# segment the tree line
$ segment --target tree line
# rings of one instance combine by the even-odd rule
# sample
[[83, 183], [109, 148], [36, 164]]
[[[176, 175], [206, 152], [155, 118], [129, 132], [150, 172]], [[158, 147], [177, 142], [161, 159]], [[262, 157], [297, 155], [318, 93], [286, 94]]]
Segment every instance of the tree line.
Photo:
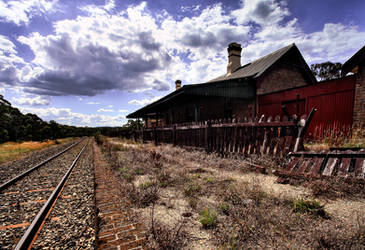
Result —
[[29, 113], [24, 115], [17, 108], [13, 107], [9, 101], [5, 100], [1, 94], [0, 97], [0, 143], [11, 141], [40, 141], [48, 139], [56, 139], [70, 137], [92, 136], [96, 134], [100, 134], [110, 136], [129, 136], [131, 130], [135, 125], [133, 121], [128, 121], [128, 123], [121, 127], [79, 127], [60, 124], [52, 120], [49, 122], [44, 121], [36, 115]]

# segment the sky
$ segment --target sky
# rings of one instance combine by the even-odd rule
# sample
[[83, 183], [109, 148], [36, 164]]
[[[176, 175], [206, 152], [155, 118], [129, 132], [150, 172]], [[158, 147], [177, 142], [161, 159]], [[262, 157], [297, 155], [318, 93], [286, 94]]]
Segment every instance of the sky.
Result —
[[227, 63], [227, 45], [232, 42], [240, 43], [243, 47], [241, 61], [242, 65], [292, 43], [297, 45], [308, 65], [328, 61], [344, 63], [365, 44], [365, 1], [361, 0], [280, 0], [224, 0], [220, 1], [210, 0], [199, 1], [185, 0], [118, 1], [106, 0], [30, 0], [8, 1], [0, 0], [0, 94], [24, 113], [34, 113], [46, 121], [54, 120], [62, 124], [81, 126], [120, 126], [126, 123], [126, 115], [174, 91], [176, 79], [181, 79], [182, 85], [201, 83], [226, 73]]

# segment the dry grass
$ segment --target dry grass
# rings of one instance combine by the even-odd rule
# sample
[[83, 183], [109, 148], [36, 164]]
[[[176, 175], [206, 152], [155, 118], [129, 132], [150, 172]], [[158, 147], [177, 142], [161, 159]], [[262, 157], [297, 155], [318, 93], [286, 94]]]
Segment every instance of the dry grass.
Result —
[[[151, 248], [158, 249], [174, 249], [170, 246], [176, 246], [180, 249], [221, 249], [274, 248], [349, 248], [360, 249], [365, 245], [364, 207], [365, 193], [358, 191], [363, 188], [354, 183], [350, 184], [341, 192], [335, 188], [336, 195], [332, 195], [331, 183], [308, 183], [298, 186], [277, 184], [275, 176], [254, 173], [248, 164], [240, 158], [221, 158], [216, 155], [164, 145], [156, 147], [151, 144], [133, 144], [117, 139], [110, 139], [103, 148], [120, 177], [119, 183], [132, 209], [141, 214], [150, 230]], [[281, 162], [268, 159], [260, 159], [270, 167]], [[348, 198], [350, 191], [358, 192], [360, 194]], [[164, 236], [157, 238], [156, 230]], [[317, 212], [312, 206], [322, 209]]]
[[328, 132], [327, 132], [325, 136], [319, 140], [315, 140], [306, 142], [304, 146], [307, 150], [312, 151], [316, 151], [329, 150], [330, 147], [347, 148], [365, 148], [365, 129], [358, 128], [354, 128], [350, 134], [346, 135], [342, 133], [338, 134], [335, 135]]
[[[18, 159], [22, 157], [26, 154], [30, 152], [38, 150], [49, 147], [56, 144], [55, 140], [47, 140], [49, 141], [39, 142], [30, 141], [18, 143], [14, 142], [8, 142], [1, 144], [0, 145], [0, 163], [2, 163], [13, 160]], [[69, 141], [73, 139], [71, 138], [67, 138], [65, 139], [58, 139], [56, 143], [64, 143]]]

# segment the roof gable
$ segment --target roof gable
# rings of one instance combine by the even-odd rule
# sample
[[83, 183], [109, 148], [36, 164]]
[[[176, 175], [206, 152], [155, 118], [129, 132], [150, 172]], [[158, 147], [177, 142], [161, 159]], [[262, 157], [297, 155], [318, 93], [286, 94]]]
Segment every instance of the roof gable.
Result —
[[300, 64], [300, 68], [302, 68], [310, 81], [315, 83], [316, 81], [308, 66], [305, 61], [300, 52], [294, 43], [273, 52], [252, 62], [242, 66], [236, 70], [236, 71], [229, 75], [225, 74], [218, 77], [208, 82], [214, 82], [240, 78], [251, 78], [256, 79], [262, 76], [282, 58], [287, 55], [291, 52], [296, 54], [296, 58]]
[[342, 76], [343, 76], [352, 71], [355, 67], [359, 65], [360, 63], [365, 62], [365, 46], [363, 46], [360, 50], [355, 53], [350, 59], [343, 64], [341, 72]]

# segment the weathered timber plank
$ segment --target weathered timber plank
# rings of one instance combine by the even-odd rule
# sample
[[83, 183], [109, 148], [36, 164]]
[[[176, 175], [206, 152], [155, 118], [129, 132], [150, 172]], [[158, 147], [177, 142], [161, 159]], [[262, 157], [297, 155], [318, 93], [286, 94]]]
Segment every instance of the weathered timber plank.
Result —
[[299, 161], [300, 158], [296, 157], [293, 157], [285, 169], [285, 171], [289, 172], [293, 170], [295, 166]]
[[321, 157], [317, 157], [315, 160], [315, 161], [309, 172], [310, 175], [320, 175], [320, 172], [321, 166], [325, 158]]
[[296, 171], [298, 174], [302, 174], [306, 172], [307, 168], [312, 164], [312, 159], [310, 158], [306, 159], [304, 159], [298, 168], [298, 170]]
[[323, 171], [322, 175], [327, 176], [331, 176], [337, 163], [338, 163], [338, 158], [329, 158], [325, 167]]
[[351, 158], [342, 158], [341, 162], [339, 167], [338, 176], [344, 177], [348, 176], [349, 172], [348, 171], [350, 166], [351, 160]]
[[365, 159], [363, 158], [357, 158], [355, 164], [355, 173], [356, 177], [363, 178], [365, 178]]

